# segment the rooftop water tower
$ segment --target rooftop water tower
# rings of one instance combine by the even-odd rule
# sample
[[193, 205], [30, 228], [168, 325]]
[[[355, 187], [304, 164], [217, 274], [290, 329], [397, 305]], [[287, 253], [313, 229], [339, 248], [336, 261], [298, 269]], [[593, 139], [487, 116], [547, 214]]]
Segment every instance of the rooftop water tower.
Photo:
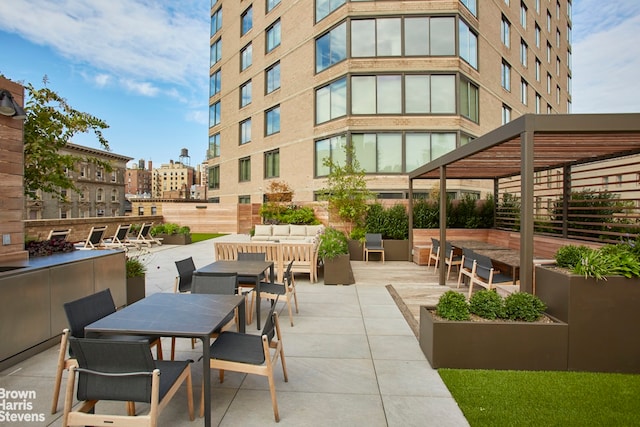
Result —
[[188, 150], [187, 148], [183, 148], [182, 147], [181, 152], [179, 159], [179, 162], [184, 165], [190, 166], [190, 157], [188, 154]]

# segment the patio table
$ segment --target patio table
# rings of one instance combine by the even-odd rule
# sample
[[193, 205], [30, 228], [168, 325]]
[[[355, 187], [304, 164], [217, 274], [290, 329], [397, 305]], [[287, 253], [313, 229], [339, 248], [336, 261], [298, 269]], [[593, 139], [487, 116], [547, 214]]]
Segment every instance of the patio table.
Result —
[[274, 283], [274, 261], [240, 260], [219, 260], [195, 270], [194, 275], [204, 275], [218, 273], [236, 273], [240, 276], [246, 276], [251, 277], [255, 280], [256, 304], [256, 315], [257, 329], [260, 330], [260, 283], [261, 275], [269, 268], [269, 277], [270, 283]]
[[[110, 334], [154, 335], [201, 339], [203, 351], [203, 384], [205, 395], [204, 427], [211, 427], [210, 364], [210, 335], [221, 326], [226, 316], [238, 307], [239, 311], [239, 319], [245, 319], [245, 305], [243, 296], [225, 295], [195, 294], [169, 293], [156, 293], [133, 304], [111, 314], [85, 327], [86, 332]], [[245, 332], [245, 322], [241, 320], [239, 326], [241, 332]]]

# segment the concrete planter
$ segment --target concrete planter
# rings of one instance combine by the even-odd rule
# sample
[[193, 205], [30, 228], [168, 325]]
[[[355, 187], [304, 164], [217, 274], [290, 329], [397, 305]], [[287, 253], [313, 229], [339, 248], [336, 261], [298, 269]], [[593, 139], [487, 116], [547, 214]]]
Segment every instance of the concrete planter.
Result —
[[159, 234], [154, 237], [161, 239], [162, 244], [179, 245], [186, 245], [192, 243], [190, 234]]
[[325, 259], [323, 263], [324, 265], [323, 271], [324, 277], [324, 285], [347, 285], [354, 284], [355, 281], [349, 258], [349, 254], [345, 254], [343, 255], [339, 255], [331, 259]]
[[388, 240], [387, 239], [383, 240], [385, 252], [385, 261], [412, 261], [409, 244], [409, 240]]
[[349, 252], [350, 256], [350, 260], [357, 261], [363, 261], [363, 243], [358, 240], [354, 240], [350, 239], [348, 242]]
[[126, 301], [127, 305], [130, 305], [141, 299], [145, 298], [146, 294], [145, 286], [146, 282], [146, 276], [140, 276], [136, 277], [128, 277], [126, 280]]
[[538, 266], [535, 271], [536, 282], [535, 293], [547, 306], [546, 312], [569, 324], [568, 369], [580, 371], [634, 373], [640, 373], [640, 278], [629, 279], [619, 276], [608, 277], [606, 281], [570, 274], [564, 270]]
[[420, 346], [433, 368], [442, 368], [520, 370], [548, 370], [561, 371], [567, 369], [567, 347], [568, 325], [563, 322], [552, 323], [500, 322], [443, 321], [434, 318], [430, 311], [433, 307], [421, 306], [420, 311]]

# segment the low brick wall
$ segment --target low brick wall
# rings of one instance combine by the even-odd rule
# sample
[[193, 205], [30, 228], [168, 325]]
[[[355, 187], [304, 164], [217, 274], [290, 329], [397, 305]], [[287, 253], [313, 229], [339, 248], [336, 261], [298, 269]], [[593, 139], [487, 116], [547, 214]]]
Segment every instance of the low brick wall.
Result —
[[157, 215], [153, 216], [138, 216], [96, 217], [69, 219], [24, 220], [24, 230], [26, 239], [43, 240], [47, 238], [51, 230], [68, 229], [72, 230], [67, 240], [74, 242], [82, 241], [86, 239], [92, 227], [103, 226], [108, 226], [105, 236], [110, 237], [114, 235], [119, 225], [138, 224], [153, 222], [155, 224], [159, 224], [164, 222], [162, 216]]

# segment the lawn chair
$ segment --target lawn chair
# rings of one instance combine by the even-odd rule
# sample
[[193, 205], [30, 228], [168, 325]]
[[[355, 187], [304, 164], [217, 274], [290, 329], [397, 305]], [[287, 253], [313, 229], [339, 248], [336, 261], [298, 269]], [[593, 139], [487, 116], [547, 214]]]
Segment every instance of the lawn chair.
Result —
[[138, 234], [135, 238], [128, 238], [126, 243], [135, 245], [138, 249], [143, 243], [149, 248], [153, 243], [160, 245], [162, 244], [160, 240], [154, 238], [150, 235], [150, 231], [154, 223], [143, 223]]
[[68, 237], [71, 231], [70, 227], [69, 229], [55, 230], [51, 230], [47, 238], [47, 240], [65, 241]]
[[104, 240], [103, 245], [108, 248], [126, 248], [126, 242], [129, 231], [131, 224], [128, 225], [119, 225], [113, 237]]
[[100, 227], [92, 227], [86, 240], [82, 242], [76, 243], [76, 249], [83, 250], [100, 249], [98, 248], [104, 247], [103, 237], [106, 230], [108, 226], [102, 226]]

